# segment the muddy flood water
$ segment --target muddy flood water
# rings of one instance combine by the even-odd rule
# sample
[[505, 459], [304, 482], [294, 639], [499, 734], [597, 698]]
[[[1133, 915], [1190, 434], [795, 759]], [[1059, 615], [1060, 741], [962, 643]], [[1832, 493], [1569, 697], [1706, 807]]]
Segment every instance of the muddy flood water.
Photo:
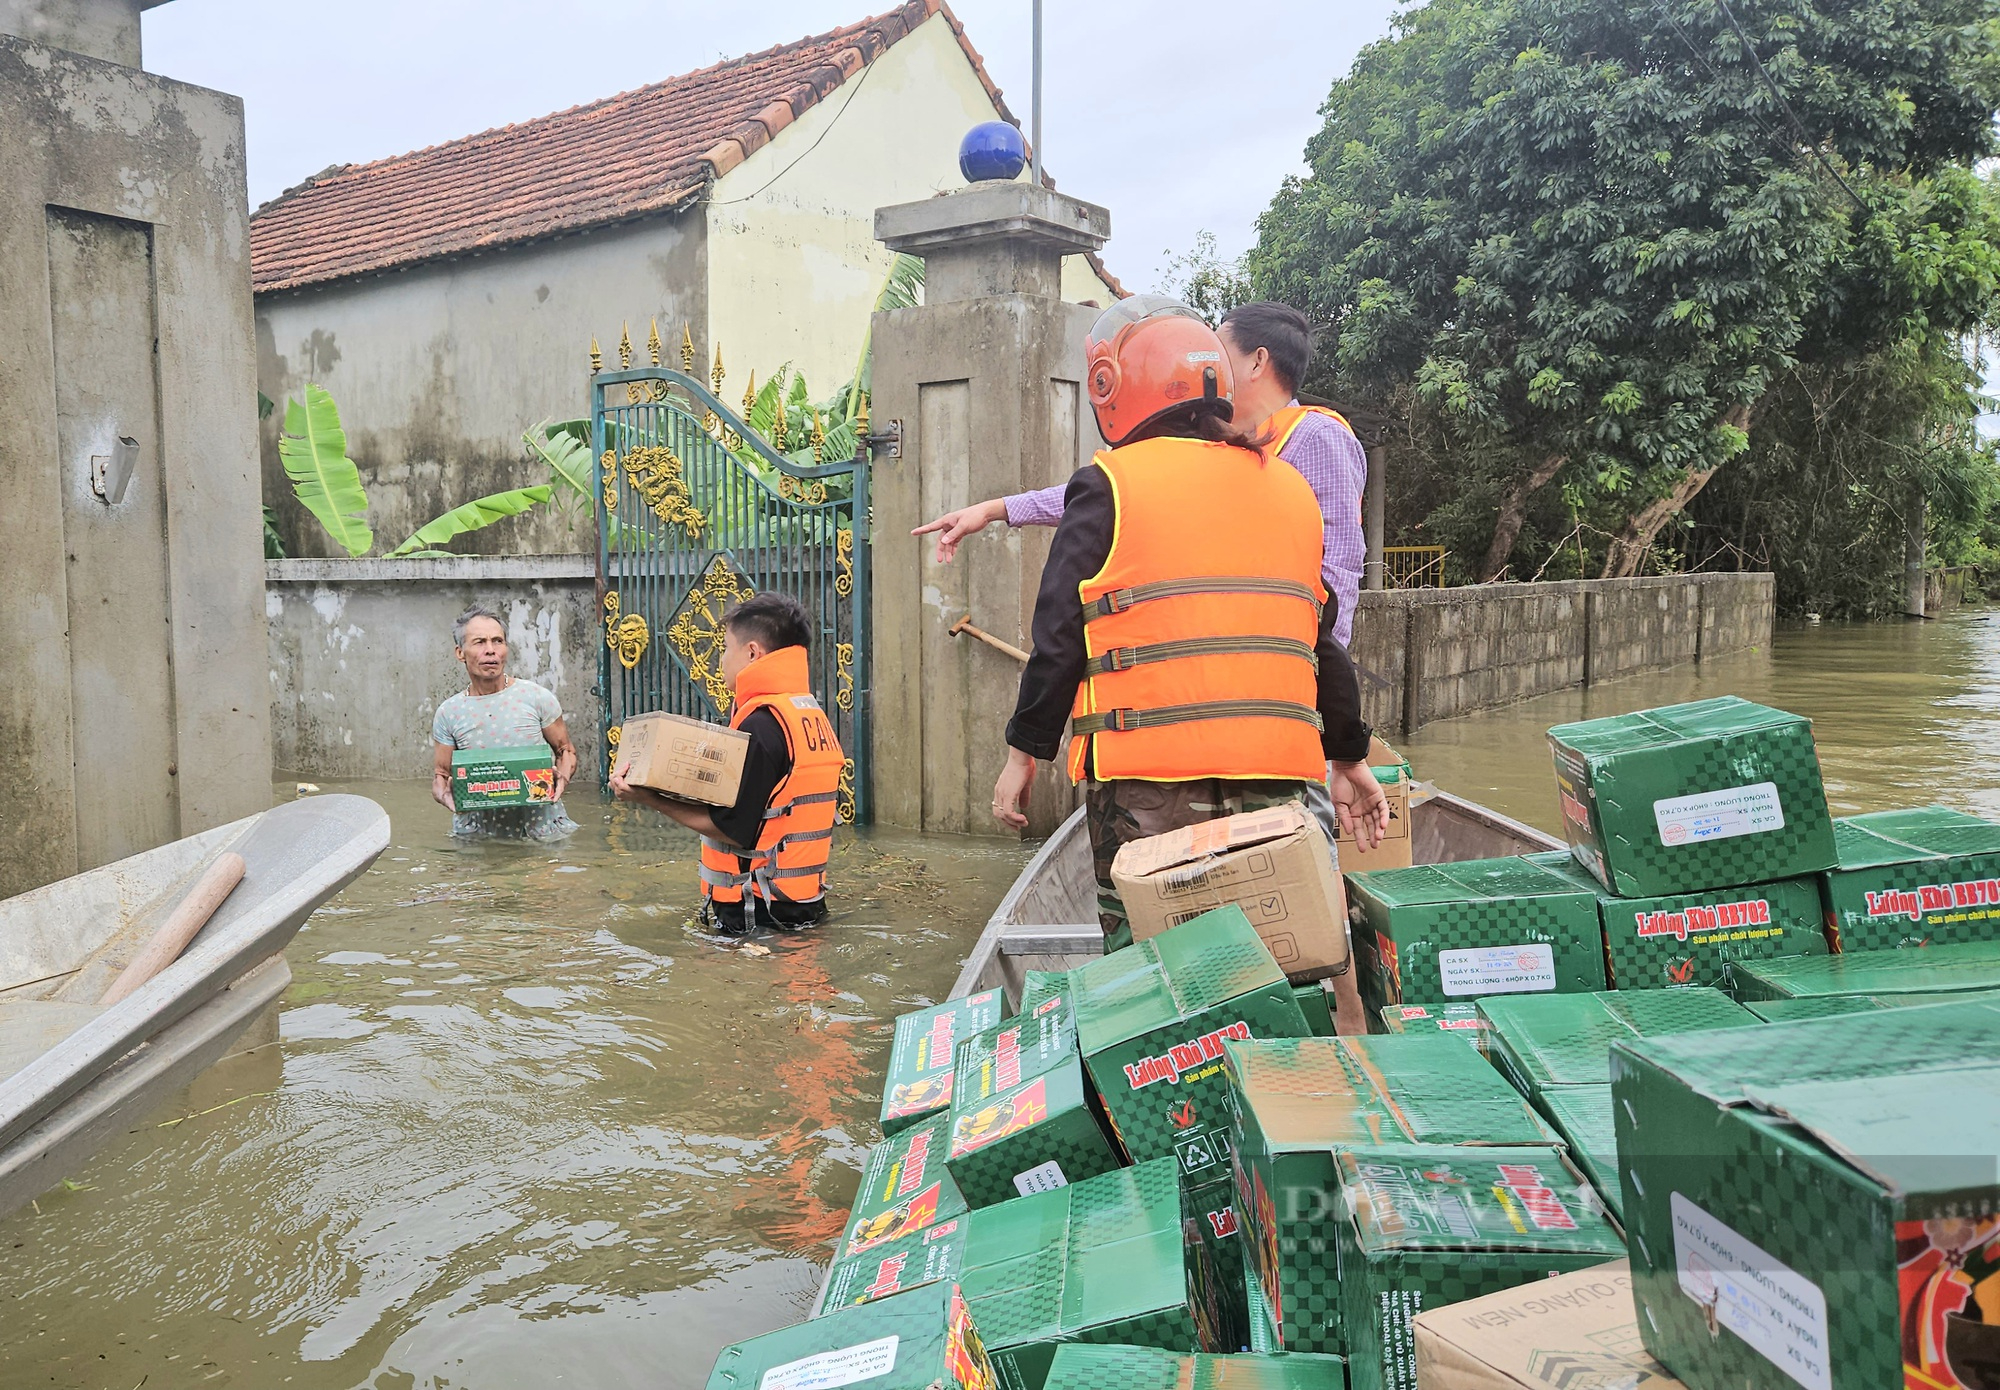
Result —
[[[489, 1390], [541, 1387], [699, 1387], [721, 1345], [803, 1317], [875, 1130], [879, 1081], [893, 1015], [942, 998], [985, 917], [1028, 856], [1016, 845], [874, 833], [843, 837], [835, 862], [838, 919], [801, 938], [765, 938], [769, 956], [733, 950], [692, 928], [695, 841], [655, 818], [581, 794], [569, 806], [583, 828], [560, 848], [454, 844], [424, 782], [334, 785], [377, 798], [393, 815], [394, 844], [367, 876], [313, 919], [288, 953], [295, 976], [272, 1042], [222, 1065], [35, 1205], [0, 1221], [0, 1386], [103, 1390], [202, 1386]], [[1435, 725], [1404, 742], [1420, 775], [1546, 828], [1555, 824], [1544, 730], [1552, 722], [1734, 692], [1813, 715], [1832, 799], [1840, 812], [1933, 800], [2000, 816], [1994, 716], [2000, 705], [2000, 621], [1975, 611], [1942, 623], [1788, 630], [1766, 651]]]

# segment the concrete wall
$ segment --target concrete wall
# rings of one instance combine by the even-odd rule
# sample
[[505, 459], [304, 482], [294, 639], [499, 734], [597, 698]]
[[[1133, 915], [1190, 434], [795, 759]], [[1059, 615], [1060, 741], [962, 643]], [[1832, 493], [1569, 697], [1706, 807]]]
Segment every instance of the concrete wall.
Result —
[[466, 687], [463, 668], [452, 656], [451, 623], [475, 600], [495, 608], [507, 620], [511, 673], [554, 690], [580, 752], [579, 781], [595, 781], [601, 711], [595, 692], [601, 629], [594, 610], [594, 561], [577, 555], [496, 560], [406, 561], [293, 560], [269, 562], [266, 594], [270, 695], [275, 767], [284, 775], [331, 778], [408, 778], [428, 776], [432, 758], [431, 721], [440, 701]]
[[[894, 255], [874, 239], [874, 210], [966, 186], [957, 166], [957, 145], [971, 125], [997, 119], [997, 110], [943, 15], [930, 18], [716, 183], [707, 205], [710, 286], [708, 336], [722, 345], [739, 394], [744, 371], [754, 366], [761, 380], [782, 363], [803, 371], [815, 398], [823, 399], [852, 376], [869, 327], [869, 315]], [[1064, 259], [1063, 296], [1110, 303], [1114, 296], [1081, 255]]]
[[1769, 643], [1775, 616], [1775, 582], [1769, 574], [1707, 574], [1653, 578], [1494, 585], [1363, 593], [1357, 613], [1352, 651], [1363, 672], [1364, 711], [1377, 728], [1401, 734], [1435, 721], [1558, 690], [1660, 669]]
[[[258, 385], [279, 407], [262, 429], [264, 496], [275, 507], [288, 556], [315, 557], [337, 552], [317, 522], [297, 503], [278, 459], [277, 441], [285, 400], [313, 382], [332, 392], [368, 492], [377, 552], [392, 549], [421, 525], [463, 502], [499, 491], [547, 482], [547, 466], [531, 460], [519, 436], [545, 417], [574, 418], [588, 414], [588, 347], [594, 333], [611, 366], [621, 323], [631, 324], [636, 361], [644, 362], [648, 324], [657, 316], [662, 337], [677, 346], [684, 323], [701, 339], [707, 315], [704, 225], [696, 213], [592, 232], [542, 244], [335, 285], [259, 296], [256, 310]], [[458, 540], [456, 549], [475, 554], [553, 553], [586, 550], [594, 543], [588, 515], [542, 507]]]
[[[0, 818], [0, 897], [250, 814], [268, 803], [270, 738], [263, 678], [262, 587], [242, 103], [236, 98], [17, 38], [0, 36], [0, 395], [9, 425], [0, 435], [0, 475], [9, 485], [0, 525], [0, 765], [8, 769], [8, 812]], [[92, 491], [93, 458], [114, 456], [121, 436], [136, 441], [136, 466], [123, 499], [111, 505]]]
[[0, 35], [14, 35], [42, 44], [138, 69], [142, 62], [141, 10], [154, 7], [164, 0], [0, 0]]

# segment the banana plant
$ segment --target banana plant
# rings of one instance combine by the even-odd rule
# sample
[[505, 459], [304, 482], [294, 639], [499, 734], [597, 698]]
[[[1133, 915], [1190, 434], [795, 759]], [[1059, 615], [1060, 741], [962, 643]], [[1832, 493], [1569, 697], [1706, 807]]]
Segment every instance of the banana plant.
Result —
[[281, 462], [300, 501], [350, 558], [365, 555], [373, 544], [373, 534], [366, 520], [368, 501], [357, 467], [346, 455], [346, 438], [331, 394], [318, 385], [307, 385], [304, 402], [288, 399], [278, 446]]
[[489, 495], [461, 505], [426, 524], [388, 554], [386, 558], [446, 558], [453, 553], [439, 548], [457, 536], [483, 528], [507, 517], [518, 515], [549, 499], [554, 489], [546, 484]]

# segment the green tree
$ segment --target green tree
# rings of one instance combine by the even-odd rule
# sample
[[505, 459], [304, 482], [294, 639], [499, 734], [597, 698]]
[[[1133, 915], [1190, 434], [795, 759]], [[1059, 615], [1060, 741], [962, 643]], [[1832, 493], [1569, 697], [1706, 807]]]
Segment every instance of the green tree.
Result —
[[1308, 145], [1309, 176], [1287, 182], [1262, 220], [1250, 267], [1258, 292], [1303, 305], [1328, 327], [1322, 387], [1335, 396], [1426, 411], [1464, 476], [1491, 490], [1493, 523], [1478, 577], [1506, 572], [1540, 492], [1560, 477], [1565, 510], [1603, 533], [1601, 574], [1631, 575], [1722, 466], [1751, 447], [1774, 384], [1803, 361], [1888, 351], [1920, 332], [1945, 336], [1972, 330], [1990, 315], [1994, 278], [1978, 247], [1979, 203], [1955, 195], [1959, 169], [1990, 151], [1999, 80], [1993, 0], [1887, 0], [1866, 10], [1825, 0], [1435, 0], [1403, 14], [1392, 37], [1366, 50], [1324, 105], [1325, 126]]

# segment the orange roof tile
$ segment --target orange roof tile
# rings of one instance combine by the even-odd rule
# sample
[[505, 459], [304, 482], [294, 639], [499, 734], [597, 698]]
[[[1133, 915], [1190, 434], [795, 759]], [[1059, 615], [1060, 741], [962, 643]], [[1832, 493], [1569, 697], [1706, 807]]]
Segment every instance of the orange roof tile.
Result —
[[[945, 0], [909, 0], [883, 15], [561, 112], [368, 164], [334, 166], [259, 208], [251, 222], [252, 288], [258, 293], [291, 289], [495, 248], [673, 210], [698, 199], [711, 183], [754, 153], [786, 126], [931, 16], [942, 13], [1004, 120], [1015, 120]], [[1116, 292], [1124, 293], [1093, 256], [1091, 261]]]

